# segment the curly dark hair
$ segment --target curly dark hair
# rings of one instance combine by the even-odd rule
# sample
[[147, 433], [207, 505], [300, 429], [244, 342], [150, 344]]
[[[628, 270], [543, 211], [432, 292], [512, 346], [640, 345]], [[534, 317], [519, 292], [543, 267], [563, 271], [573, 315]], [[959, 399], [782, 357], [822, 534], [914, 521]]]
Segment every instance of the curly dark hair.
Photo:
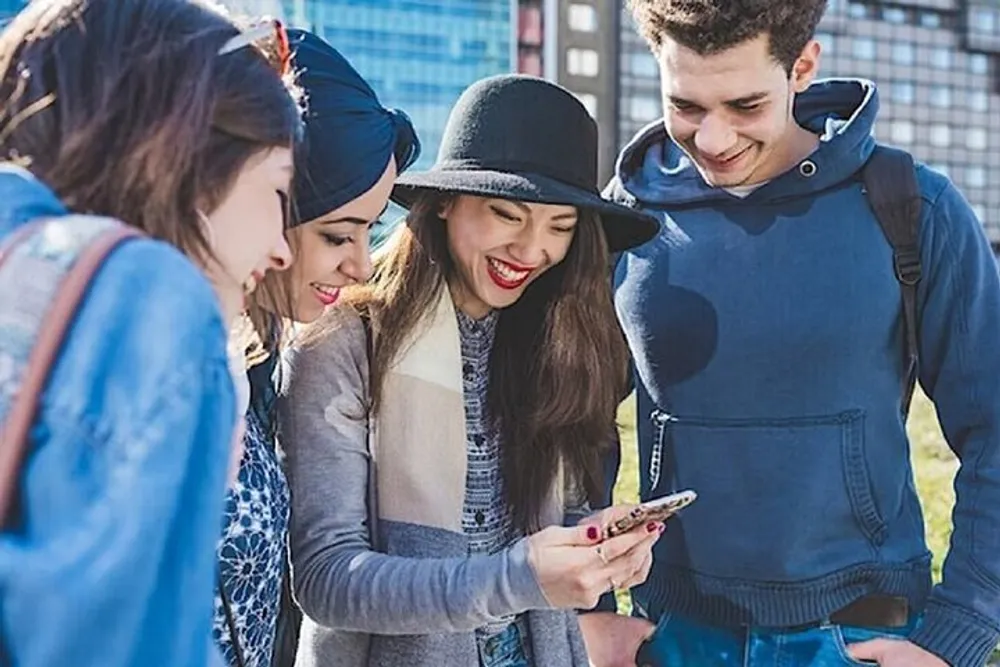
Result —
[[814, 35], [816, 27], [827, 7], [827, 0], [629, 0], [629, 5], [640, 32], [650, 45], [654, 52], [658, 51], [666, 37], [704, 56], [723, 51], [764, 34], [770, 35], [770, 53], [789, 73], [805, 46]]

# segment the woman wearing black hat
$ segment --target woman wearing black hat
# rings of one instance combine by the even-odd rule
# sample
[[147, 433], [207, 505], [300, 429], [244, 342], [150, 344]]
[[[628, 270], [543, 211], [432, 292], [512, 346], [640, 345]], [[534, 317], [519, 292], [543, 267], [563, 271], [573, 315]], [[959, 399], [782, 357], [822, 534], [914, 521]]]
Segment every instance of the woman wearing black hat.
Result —
[[419, 154], [419, 144], [407, 116], [382, 106], [368, 84], [334, 48], [310, 32], [288, 30], [289, 41], [294, 54], [293, 62], [306, 103], [304, 144], [296, 170], [293, 193], [297, 221], [286, 233], [295, 260], [283, 277], [269, 276], [247, 304], [268, 357], [260, 362], [261, 349], [252, 351], [257, 363], [249, 372], [251, 395], [244, 450], [237, 481], [228, 493], [223, 538], [220, 544], [220, 574], [213, 634], [231, 667], [263, 667], [293, 664], [299, 617], [288, 588], [287, 556], [288, 488], [276, 454], [272, 413], [277, 351], [282, 321], [311, 322], [336, 300], [340, 287], [366, 281], [371, 271], [368, 239], [370, 228], [385, 209], [396, 174], [410, 166]]
[[610, 301], [608, 253], [646, 241], [657, 231], [654, 220], [602, 200], [596, 190], [597, 134], [595, 122], [571, 93], [541, 79], [508, 74], [480, 81], [464, 93], [451, 114], [436, 165], [431, 171], [398, 178], [393, 197], [411, 212], [376, 258], [373, 282], [345, 291], [342, 305], [328, 312], [290, 352], [288, 395], [278, 402], [293, 499], [291, 546], [297, 596], [307, 617], [300, 654], [310, 666], [585, 667], [588, 661], [573, 609], [593, 606], [602, 592], [644, 581], [661, 524], [647, 524], [623, 536], [602, 541], [598, 520], [575, 527], [586, 514], [586, 499], [600, 494], [602, 447], [613, 438], [616, 406], [625, 384], [626, 352]]

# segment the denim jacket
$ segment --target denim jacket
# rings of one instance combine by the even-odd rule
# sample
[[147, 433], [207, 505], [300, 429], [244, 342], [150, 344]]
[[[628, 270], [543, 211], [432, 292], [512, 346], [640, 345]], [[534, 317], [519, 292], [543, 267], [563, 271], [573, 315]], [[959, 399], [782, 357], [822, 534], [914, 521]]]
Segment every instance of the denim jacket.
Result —
[[[237, 409], [226, 350], [227, 333], [215, 294], [201, 272], [173, 247], [155, 240], [130, 240], [114, 251], [92, 282], [52, 370], [32, 432], [32, 442], [21, 475], [15, 527], [0, 536], [0, 662], [25, 667], [69, 665], [76, 667], [192, 667], [218, 663], [210, 638], [216, 545]], [[22, 169], [0, 165], [0, 240], [31, 219], [63, 215], [67, 212], [52, 192]]]

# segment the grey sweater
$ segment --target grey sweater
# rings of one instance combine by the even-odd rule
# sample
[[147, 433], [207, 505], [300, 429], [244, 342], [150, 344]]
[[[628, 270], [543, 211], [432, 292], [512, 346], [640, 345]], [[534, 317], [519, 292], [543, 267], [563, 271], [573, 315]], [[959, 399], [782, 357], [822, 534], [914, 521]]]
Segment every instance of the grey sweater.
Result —
[[[463, 533], [401, 521], [373, 521], [369, 514], [370, 457], [367, 444], [368, 369], [364, 328], [356, 316], [343, 314], [340, 329], [317, 345], [287, 355], [287, 385], [279, 404], [279, 421], [292, 493], [290, 536], [295, 592], [305, 614], [297, 667], [422, 667], [473, 667], [479, 663], [474, 629], [527, 611], [534, 664], [546, 667], [586, 667], [588, 662], [574, 611], [550, 609], [527, 559], [527, 544], [523, 539], [495, 554], [469, 555], [469, 538]], [[376, 524], [378, 552], [372, 549], [371, 525]]]

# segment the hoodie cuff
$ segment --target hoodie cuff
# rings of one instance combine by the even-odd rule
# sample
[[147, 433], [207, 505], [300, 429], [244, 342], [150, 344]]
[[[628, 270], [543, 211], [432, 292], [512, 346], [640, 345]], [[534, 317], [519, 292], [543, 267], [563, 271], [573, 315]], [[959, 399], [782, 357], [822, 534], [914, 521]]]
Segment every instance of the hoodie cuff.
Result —
[[933, 599], [930, 600], [921, 620], [909, 637], [911, 642], [934, 654], [946, 662], [952, 667], [982, 667], [1000, 641], [1000, 633], [993, 627], [983, 622], [981, 618], [965, 609]]

